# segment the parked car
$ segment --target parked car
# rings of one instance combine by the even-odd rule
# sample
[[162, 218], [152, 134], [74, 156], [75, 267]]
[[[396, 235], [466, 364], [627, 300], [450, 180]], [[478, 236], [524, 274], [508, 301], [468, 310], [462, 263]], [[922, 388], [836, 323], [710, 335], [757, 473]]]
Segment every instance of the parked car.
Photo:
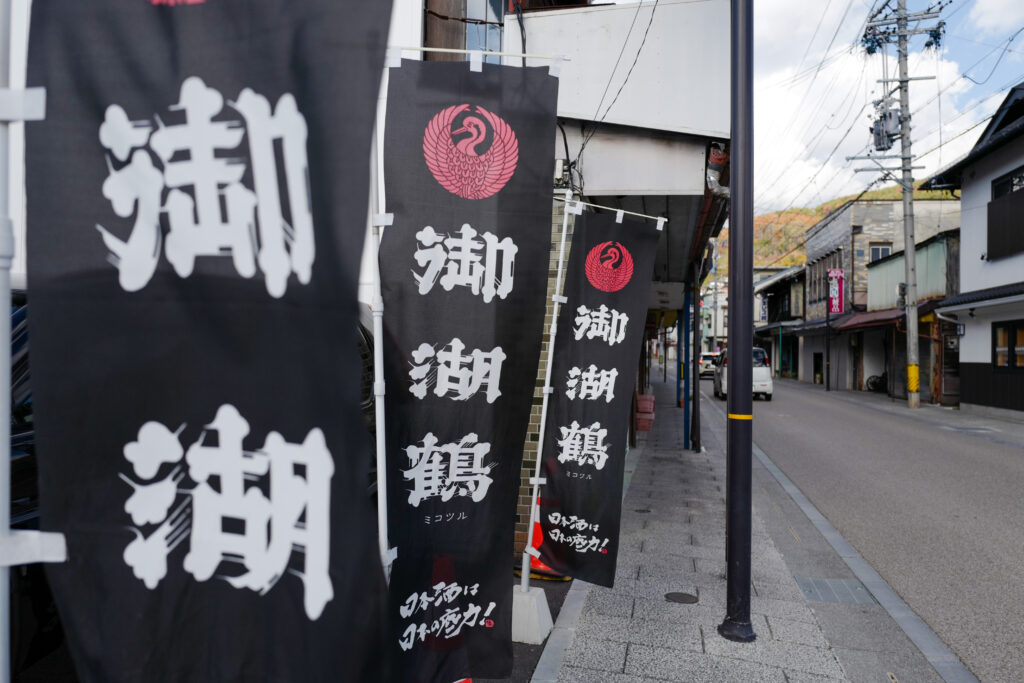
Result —
[[715, 372], [715, 362], [720, 353], [716, 352], [710, 352], [708, 353], [702, 353], [699, 360], [699, 376], [703, 378], [704, 376], [713, 377]]
[[[771, 400], [773, 392], [773, 382], [767, 352], [763, 349], [756, 347], [753, 349], [752, 366], [752, 374], [753, 384], [752, 389], [754, 397], [761, 396], [766, 400]], [[716, 397], [724, 400], [727, 396], [728, 381], [727, 377], [728, 367], [728, 348], [719, 354], [714, 369], [713, 391]]]

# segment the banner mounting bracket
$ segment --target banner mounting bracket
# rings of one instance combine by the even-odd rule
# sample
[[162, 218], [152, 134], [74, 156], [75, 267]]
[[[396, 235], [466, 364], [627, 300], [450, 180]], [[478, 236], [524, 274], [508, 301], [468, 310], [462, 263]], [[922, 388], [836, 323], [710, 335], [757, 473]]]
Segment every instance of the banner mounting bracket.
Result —
[[39, 121], [45, 119], [46, 105], [46, 89], [41, 87], [22, 89], [0, 89], [0, 122], [7, 123], [29, 121]]

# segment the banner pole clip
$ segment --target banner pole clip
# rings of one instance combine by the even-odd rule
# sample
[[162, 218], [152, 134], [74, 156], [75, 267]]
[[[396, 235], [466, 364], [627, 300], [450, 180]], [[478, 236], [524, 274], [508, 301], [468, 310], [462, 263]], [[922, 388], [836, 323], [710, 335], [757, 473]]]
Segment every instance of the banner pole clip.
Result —
[[624, 210], [620, 209], [616, 212], [616, 217], [615, 219], [616, 223], [620, 224], [623, 222], [624, 214]]
[[546, 485], [547, 481], [547, 477], [531, 477], [528, 482], [532, 485]]
[[478, 50], [469, 51], [469, 63], [471, 72], [481, 72], [483, 63], [483, 52]]
[[549, 394], [553, 393], [553, 387], [551, 386], [547, 386], [543, 387], [543, 393], [545, 394]]
[[558, 78], [560, 77], [562, 67], [564, 62], [569, 61], [566, 55], [560, 55], [553, 59], [549, 66], [549, 75]]
[[381, 214], [374, 214], [372, 217], [372, 225], [375, 227], [385, 227], [392, 226], [394, 221], [394, 213], [383, 213]]
[[397, 47], [388, 47], [386, 51], [385, 64], [385, 68], [401, 68], [401, 48]]
[[22, 89], [0, 89], [0, 121], [5, 122], [39, 121], [45, 119], [46, 105], [46, 89], [41, 87]]
[[12, 530], [6, 533], [0, 532], [0, 567], [12, 567], [38, 563], [62, 563], [67, 561], [67, 549], [65, 537], [62, 533], [31, 530]]
[[567, 297], [556, 294], [552, 296], [552, 301], [558, 303], [562, 304], [566, 304], [568, 300]]
[[527, 554], [539, 559], [540, 557], [540, 552], [535, 548], [533, 546], [525, 548], [524, 552]]
[[667, 222], [667, 218], [663, 217], [659, 217], [657, 220], [657, 229], [658, 231], [662, 231], [666, 222]]

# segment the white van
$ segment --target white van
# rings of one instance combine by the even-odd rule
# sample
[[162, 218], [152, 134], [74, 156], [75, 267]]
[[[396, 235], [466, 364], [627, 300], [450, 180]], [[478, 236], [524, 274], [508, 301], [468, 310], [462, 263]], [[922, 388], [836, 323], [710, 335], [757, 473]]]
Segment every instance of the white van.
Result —
[[[753, 352], [752, 374], [753, 382], [752, 392], [755, 398], [760, 395], [766, 400], [771, 401], [773, 392], [773, 382], [767, 354], [764, 349], [754, 347]], [[727, 396], [728, 348], [720, 353], [716, 360], [713, 384], [714, 396], [724, 400]]]

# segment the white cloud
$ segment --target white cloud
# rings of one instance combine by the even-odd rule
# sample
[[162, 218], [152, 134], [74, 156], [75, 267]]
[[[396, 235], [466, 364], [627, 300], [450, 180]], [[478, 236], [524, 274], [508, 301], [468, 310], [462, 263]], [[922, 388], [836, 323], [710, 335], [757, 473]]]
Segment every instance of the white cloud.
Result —
[[[755, 74], [755, 213], [793, 207], [807, 207], [864, 189], [879, 173], [856, 173], [853, 169], [872, 166], [869, 160], [846, 161], [846, 156], [862, 156], [872, 149], [869, 129], [875, 111], [873, 102], [883, 97], [883, 67], [891, 78], [896, 72], [895, 48], [890, 48], [887, 60], [881, 55], [868, 56], [857, 43], [867, 10], [856, 2], [836, 33], [846, 3], [833, 3], [816, 36], [814, 31], [821, 10], [793, 0], [767, 0], [756, 3]], [[964, 67], [945, 53], [921, 52], [919, 43], [909, 59], [914, 75], [936, 75], [938, 79], [910, 82], [913, 152], [924, 157], [914, 163], [926, 167], [914, 171], [914, 179], [922, 179], [970, 150], [985, 125], [975, 125], [990, 115], [1006, 93], [994, 79], [979, 95], [969, 90], [974, 85], [958, 76]], [[813, 34], [815, 38], [802, 67], [798, 67]], [[899, 166], [898, 159], [880, 161], [883, 166]], [[825, 50], [834, 33], [836, 38], [826, 59]], [[885, 154], [899, 154], [899, 141]], [[929, 151], [939, 147], [941, 101], [941, 151]]]
[[969, 14], [969, 21], [984, 33], [1004, 33], [1008, 28], [1017, 27], [1024, 25], [1024, 3], [1019, 0], [976, 0]]

